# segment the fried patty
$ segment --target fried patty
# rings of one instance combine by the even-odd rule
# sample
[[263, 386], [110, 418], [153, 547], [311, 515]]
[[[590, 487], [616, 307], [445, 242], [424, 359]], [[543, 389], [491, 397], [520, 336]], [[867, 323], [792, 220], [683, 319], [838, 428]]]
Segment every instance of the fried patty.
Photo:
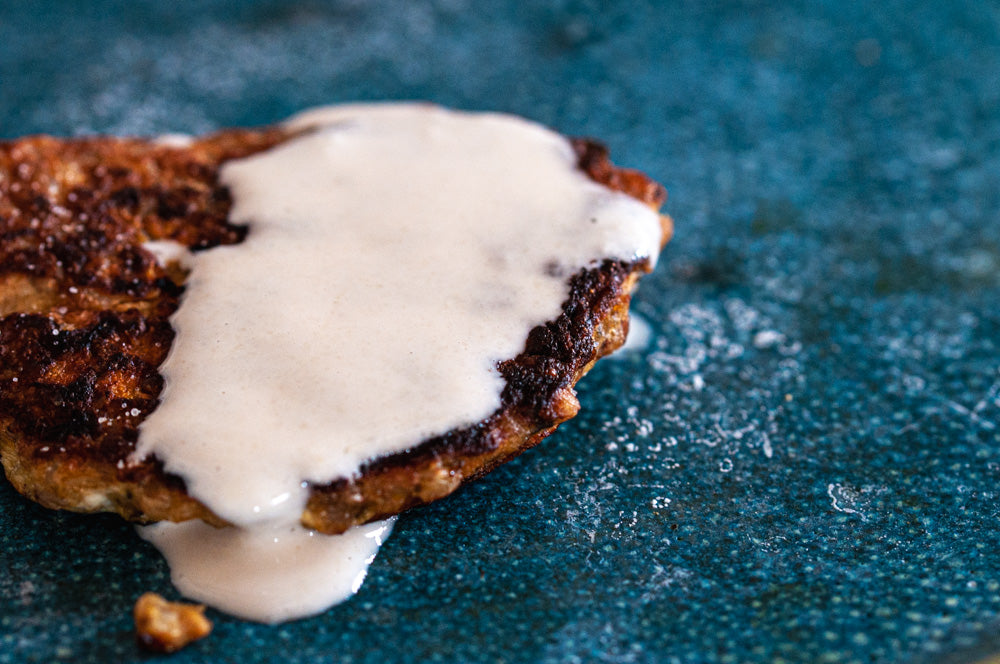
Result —
[[[87, 512], [109, 511], [138, 522], [200, 518], [217, 526], [226, 523], [186, 492], [184, 479], [166, 472], [155, 456], [132, 461], [141, 422], [156, 406], [164, 382], [157, 369], [165, 359], [174, 336], [168, 317], [179, 307], [185, 274], [176, 264], [162, 265], [142, 245], [153, 240], [173, 240], [197, 252], [242, 241], [248, 230], [227, 221], [232, 197], [218, 179], [221, 164], [273, 147], [292, 136], [283, 128], [223, 131], [179, 146], [153, 140], [100, 137], [65, 140], [41, 136], [0, 143], [0, 457], [9, 480], [20, 493], [50, 508]], [[650, 263], [607, 260], [601, 266], [574, 274], [560, 317], [530, 331], [522, 353], [497, 365], [506, 382], [499, 410], [482, 422], [426, 440], [409, 451], [371, 460], [353, 477], [313, 486], [301, 523], [329, 535], [436, 500], [536, 444], [580, 409], [573, 387], [598, 358], [620, 347], [627, 333], [630, 293]], [[612, 166], [606, 150], [595, 141], [573, 140], [580, 169], [592, 179], [658, 209], [666, 197], [664, 189], [641, 173]], [[671, 236], [671, 220], [662, 216], [663, 243]]]

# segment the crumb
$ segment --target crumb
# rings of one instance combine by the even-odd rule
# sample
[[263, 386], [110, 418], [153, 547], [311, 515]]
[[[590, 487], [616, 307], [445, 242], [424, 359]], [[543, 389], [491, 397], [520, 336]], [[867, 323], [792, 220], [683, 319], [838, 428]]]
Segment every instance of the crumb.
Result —
[[190, 643], [205, 637], [212, 631], [212, 623], [204, 616], [205, 606], [170, 602], [157, 594], [149, 592], [142, 595], [137, 601], [134, 608], [134, 616], [137, 638], [140, 645], [148, 650], [163, 653], [170, 653], [178, 651]]

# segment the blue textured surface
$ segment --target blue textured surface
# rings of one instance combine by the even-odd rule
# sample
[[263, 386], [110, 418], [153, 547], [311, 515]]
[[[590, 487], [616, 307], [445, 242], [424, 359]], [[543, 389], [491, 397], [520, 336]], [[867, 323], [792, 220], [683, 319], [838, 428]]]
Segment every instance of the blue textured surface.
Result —
[[[0, 134], [199, 131], [230, 125], [267, 123], [314, 104], [367, 99], [423, 98], [458, 107], [513, 111], [571, 133], [605, 138], [618, 162], [643, 169], [667, 185], [678, 234], [634, 303], [653, 331], [649, 346], [597, 367], [579, 386], [584, 412], [543, 445], [446, 501], [402, 518], [357, 597], [319, 617], [274, 628], [215, 615], [216, 632], [172, 661], [379, 662], [971, 662], [1000, 650], [1000, 309], [1000, 10], [991, 1], [850, 3], [844, 2], [508, 3], [272, 2], [5, 3], [0, 12]], [[129, 612], [136, 595], [150, 588], [174, 597], [163, 561], [119, 519], [51, 513], [25, 501], [5, 483], [0, 485], [0, 662], [146, 660], [132, 643]]]

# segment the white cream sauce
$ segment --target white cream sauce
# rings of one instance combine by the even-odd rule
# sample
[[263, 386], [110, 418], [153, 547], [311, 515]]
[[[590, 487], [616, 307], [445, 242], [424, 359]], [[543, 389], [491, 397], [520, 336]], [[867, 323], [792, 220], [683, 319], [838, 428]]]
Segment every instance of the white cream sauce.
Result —
[[165, 522], [140, 528], [141, 536], [152, 543], [163, 553], [172, 571], [171, 581], [184, 595], [241, 618], [269, 623], [316, 614], [356, 593], [362, 583], [379, 547], [390, 534], [395, 518], [354, 528], [342, 535], [330, 537], [303, 528], [297, 524], [274, 523], [252, 528], [214, 528], [199, 520], [176, 523]]
[[186, 246], [171, 240], [157, 240], [143, 243], [142, 248], [151, 253], [156, 259], [159, 264], [165, 267], [171, 264], [177, 264], [182, 267], [186, 267], [190, 265], [192, 254]]
[[154, 138], [153, 142], [157, 145], [164, 147], [181, 149], [189, 147], [195, 142], [193, 137], [189, 135], [181, 133], [167, 133]]
[[[460, 113], [420, 104], [329, 107], [294, 117], [289, 126], [310, 131], [269, 151], [224, 165], [220, 177], [234, 195], [230, 221], [250, 226], [245, 243], [193, 254], [183, 302], [171, 321], [178, 333], [162, 371], [166, 379], [161, 404], [142, 425], [137, 455], [157, 454], [169, 471], [185, 478], [189, 492], [222, 517], [247, 530], [220, 535], [220, 543], [257, 542], [253, 528], [288, 528], [302, 513], [310, 484], [354, 476], [365, 461], [408, 449], [428, 437], [477, 422], [498, 410], [504, 382], [494, 365], [519, 353], [531, 328], [557, 316], [568, 293], [567, 277], [606, 258], [656, 260], [661, 235], [658, 215], [642, 203], [596, 184], [578, 170], [569, 141], [537, 125], [505, 115]], [[238, 615], [270, 621], [302, 616], [291, 609], [276, 613], [226, 599], [255, 567], [234, 564], [211, 574], [232, 570], [227, 589], [198, 594], [202, 600]], [[197, 546], [203, 539], [168, 525], [149, 536], [170, 558], [175, 578], [189, 578], [195, 555], [177, 540]], [[292, 595], [323, 586], [313, 578], [302, 586], [282, 585]], [[324, 538], [331, 550], [343, 546], [334, 538]]]

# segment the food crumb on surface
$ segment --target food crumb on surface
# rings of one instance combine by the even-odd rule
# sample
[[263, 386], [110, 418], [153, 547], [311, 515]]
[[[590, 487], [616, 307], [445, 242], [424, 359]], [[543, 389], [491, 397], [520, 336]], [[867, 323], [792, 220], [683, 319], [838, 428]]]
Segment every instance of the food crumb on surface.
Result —
[[211, 632], [213, 625], [204, 615], [205, 609], [203, 605], [188, 604], [168, 601], [156, 593], [146, 592], [137, 600], [133, 610], [138, 644], [150, 651], [164, 653], [173, 653], [183, 648], [192, 642], [204, 638]]

